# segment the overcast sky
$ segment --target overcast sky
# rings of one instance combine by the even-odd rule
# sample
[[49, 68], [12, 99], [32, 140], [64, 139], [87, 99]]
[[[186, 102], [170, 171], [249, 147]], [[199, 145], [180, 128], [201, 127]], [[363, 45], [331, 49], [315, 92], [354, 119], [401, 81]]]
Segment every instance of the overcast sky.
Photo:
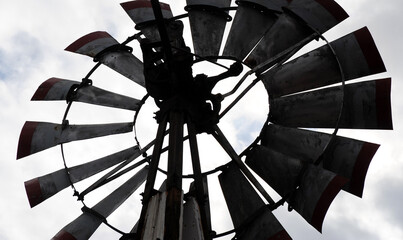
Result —
[[[56, 147], [17, 161], [15, 160], [19, 135], [24, 122], [28, 120], [60, 123], [66, 106], [64, 102], [43, 103], [29, 101], [40, 83], [51, 77], [57, 77], [80, 81], [94, 64], [90, 58], [62, 51], [71, 43], [83, 35], [98, 30], [107, 31], [119, 41], [123, 41], [135, 32], [133, 23], [116, 0], [59, 1], [27, 0], [0, 1], [0, 134], [0, 187], [2, 191], [0, 198], [0, 240], [27, 239], [50, 239], [63, 227], [79, 215], [81, 206], [72, 196], [72, 189], [67, 189], [33, 209], [29, 207], [24, 188], [24, 181], [58, 170], [63, 166], [60, 156], [60, 148]], [[403, 160], [401, 138], [403, 131], [400, 122], [403, 117], [403, 92], [401, 58], [403, 38], [403, 18], [401, 14], [403, 4], [402, 0], [336, 0], [351, 17], [324, 35], [331, 41], [367, 25], [371, 31], [388, 71], [366, 79], [392, 77], [392, 107], [394, 131], [340, 131], [340, 135], [381, 144], [370, 166], [367, 176], [363, 199], [341, 192], [332, 204], [324, 221], [323, 234], [318, 233], [294, 212], [288, 213], [285, 206], [274, 212], [293, 239], [343, 239], [347, 240], [366, 239], [370, 240], [403, 239], [403, 209], [400, 205], [403, 201]], [[253, 140], [267, 113], [267, 99], [258, 97], [262, 90], [255, 90], [248, 102], [239, 104], [241, 114], [233, 114], [220, 126], [236, 148], [240, 150]], [[107, 143], [97, 140], [93, 142], [73, 143], [67, 147], [69, 164], [76, 165], [133, 145], [132, 137], [109, 137]], [[131, 112], [112, 110], [105, 116], [103, 108], [74, 105], [70, 117], [74, 123], [98, 123], [130, 121], [133, 116]], [[139, 98], [146, 94], [144, 90], [105, 67], [100, 69], [92, 76], [99, 86]], [[139, 205], [134, 203], [140, 197], [136, 196], [131, 202], [124, 205], [125, 211], [112, 217], [110, 221], [127, 232], [138, 218]], [[225, 205], [220, 199], [213, 201], [213, 223], [217, 233], [232, 229]], [[216, 146], [203, 146], [205, 152], [201, 154], [202, 159], [208, 159], [203, 167], [205, 171], [228, 161], [228, 157]], [[139, 135], [145, 145], [154, 135], [155, 123], [148, 121], [152, 116], [153, 107], [152, 102], [139, 121]], [[119, 235], [102, 225], [91, 239], [118, 239]], [[184, 1], [164, 1], [170, 3], [175, 14], [183, 13]], [[220, 191], [216, 180], [211, 182], [210, 191]], [[212, 139], [207, 136], [200, 136], [202, 143]], [[107, 191], [113, 188], [113, 184], [100, 192]], [[90, 154], [81, 159], [84, 150]], [[90, 206], [94, 203], [89, 199]]]

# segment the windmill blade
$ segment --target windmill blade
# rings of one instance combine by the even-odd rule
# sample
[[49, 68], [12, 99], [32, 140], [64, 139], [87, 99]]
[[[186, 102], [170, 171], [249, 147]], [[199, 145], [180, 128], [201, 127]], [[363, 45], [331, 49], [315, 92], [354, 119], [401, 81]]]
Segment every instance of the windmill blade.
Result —
[[[249, 153], [246, 159], [247, 165], [252, 169], [263, 179], [277, 192], [283, 197], [286, 197], [287, 202], [310, 224], [319, 231], [321, 231], [324, 218], [327, 211], [331, 203], [337, 194], [348, 180], [331, 172], [310, 164], [305, 164], [299, 160], [271, 150], [262, 146], [257, 146]], [[296, 191], [297, 185], [299, 187]]]
[[229, 17], [227, 12], [220, 9], [221, 8], [226, 8], [230, 6], [231, 0], [207, 0], [209, 1], [201, 0], [187, 0], [187, 5], [185, 9], [188, 11], [191, 32], [193, 41], [194, 51], [197, 55], [204, 56], [217, 56], [219, 53], [224, 32]]
[[131, 132], [133, 127], [133, 122], [125, 123], [102, 124], [86, 125], [66, 125], [44, 122], [37, 122], [27, 121], [24, 125], [22, 130], [20, 136], [17, 154], [17, 159], [19, 159], [27, 156], [63, 143], [80, 140], [88, 139], [110, 135]]
[[219, 175], [220, 184], [235, 228], [237, 231], [237, 239], [247, 240], [248, 239], [291, 239], [285, 230], [268, 208], [267, 208], [262, 200], [238, 168], [236, 164], [233, 163]]
[[[76, 240], [88, 240], [104, 220], [103, 218], [106, 218], [112, 213], [129, 197], [136, 191], [145, 180], [148, 172], [148, 165], [138, 172], [121, 186], [101, 201], [88, 211], [86, 211], [73, 221], [67, 225], [61, 230], [56, 235], [53, 239], [58, 240], [63, 240], [67, 239]], [[94, 214], [90, 211], [94, 211], [101, 216]]]
[[78, 90], [74, 91], [74, 88], [76, 88], [82, 83], [80, 82], [57, 78], [50, 78], [41, 84], [35, 93], [31, 100], [38, 101], [68, 100], [104, 106], [137, 111], [139, 107], [140, 100], [118, 94], [108, 91], [89, 85], [83, 86]]
[[98, 61], [140, 85], [144, 87], [145, 83], [143, 72], [143, 63], [136, 57], [128, 51], [128, 48], [123, 46], [109, 34], [106, 32], [102, 32], [98, 31], [85, 35], [70, 45], [64, 50], [84, 55], [94, 58]]
[[285, 12], [278, 19], [272, 27], [264, 36], [244, 62], [250, 66], [254, 67], [260, 64], [291, 47], [296, 46], [302, 41], [305, 41], [309, 36], [311, 40], [317, 37], [315, 31], [322, 34], [338, 24], [348, 17], [347, 13], [333, 0], [321, 1], [323, 0], [293, 0], [287, 7]]
[[267, 1], [257, 0], [241, 0], [236, 2], [238, 6], [227, 40], [223, 53], [224, 56], [232, 56], [242, 61], [264, 35], [269, 28], [273, 25], [277, 18], [277, 13], [281, 13], [282, 11], [281, 7], [287, 5], [287, 0], [271, 0]]
[[[269, 71], [262, 76], [265, 85], [271, 97], [275, 97], [298, 92], [341, 82], [342, 78], [338, 63], [332, 51], [327, 44], [321, 47], [303, 55], [277, 68], [274, 72]], [[380, 73], [386, 71], [384, 64], [371, 35], [368, 29], [364, 27], [335, 41], [330, 43], [336, 54], [342, 69], [345, 80], [349, 80], [374, 74]]]
[[92, 176], [130, 158], [137, 158], [140, 154], [139, 148], [136, 146], [93, 161], [84, 164], [69, 168], [69, 176], [64, 168], [49, 174], [35, 178], [25, 182], [25, 187], [31, 208], [39, 204], [67, 187], [72, 183], [76, 183]]
[[[270, 106], [271, 122], [285, 126], [292, 127], [317, 128], [335, 128], [337, 123], [343, 100], [343, 88], [339, 86], [284, 97], [276, 98], [270, 101]], [[344, 92], [344, 103], [339, 124], [339, 128], [364, 129], [382, 129], [389, 130], [394, 129], [392, 125], [390, 95], [391, 85], [391, 78], [362, 82], [346, 85]]]
[[[141, 30], [145, 37], [149, 39], [153, 42], [161, 41], [158, 29], [155, 23], [155, 18], [152, 6], [150, 0], [138, 0], [136, 1], [132, 1], [121, 3], [122, 8], [123, 8], [136, 25], [136, 29]], [[162, 14], [164, 19], [169, 19], [173, 17], [169, 4], [164, 3], [160, 3]]]
[[269, 124], [263, 131], [261, 137], [261, 144], [267, 148], [274, 151], [280, 152], [291, 157], [300, 159], [305, 162], [314, 163], [321, 155], [328, 143], [329, 145], [324, 153], [322, 164], [323, 168], [350, 180], [342, 189], [361, 198], [362, 196], [366, 174], [370, 163], [379, 146], [378, 144], [361, 141], [344, 137], [336, 136], [332, 142], [329, 142], [333, 135], [317, 132], [293, 128], [289, 128], [273, 124]]

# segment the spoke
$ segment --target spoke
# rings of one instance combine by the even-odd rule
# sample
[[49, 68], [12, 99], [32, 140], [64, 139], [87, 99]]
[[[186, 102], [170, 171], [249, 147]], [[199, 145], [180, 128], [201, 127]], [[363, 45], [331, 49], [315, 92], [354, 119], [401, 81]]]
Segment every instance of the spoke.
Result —
[[231, 158], [238, 166], [240, 169], [249, 180], [268, 202], [271, 205], [275, 204], [274, 200], [268, 194], [263, 187], [253, 175], [250, 171], [242, 161], [238, 154], [235, 151], [229, 142], [221, 131], [218, 126], [215, 126], [213, 135], [227, 153]]
[[224, 110], [220, 113], [219, 118], [221, 118], [226, 114], [242, 99], [260, 80], [259, 78], [256, 78], [247, 88], [243, 90], [231, 104]]

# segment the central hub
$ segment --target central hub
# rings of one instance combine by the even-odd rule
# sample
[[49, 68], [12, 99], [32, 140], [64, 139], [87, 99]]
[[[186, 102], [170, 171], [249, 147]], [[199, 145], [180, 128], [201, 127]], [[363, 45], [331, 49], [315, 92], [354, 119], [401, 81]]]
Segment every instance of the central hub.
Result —
[[[148, 39], [141, 39], [140, 42], [143, 55], [145, 83], [147, 91], [150, 96], [154, 98], [160, 110], [156, 117], [157, 121], [161, 121], [161, 117], [171, 110], [179, 110], [187, 113], [190, 120], [194, 122], [198, 132], [210, 132], [212, 127], [218, 123], [219, 119], [218, 115], [221, 108], [222, 95], [218, 94], [212, 94], [213, 87], [220, 81], [226, 78], [239, 75], [243, 69], [241, 62], [235, 62], [227, 71], [216, 76], [209, 77], [205, 74], [200, 74], [193, 76], [192, 68], [194, 61], [194, 55], [186, 44], [182, 36], [183, 32], [183, 23], [180, 21], [174, 21], [166, 24], [169, 38], [169, 44], [162, 42], [152, 42]], [[170, 48], [166, 49], [167, 44]]]

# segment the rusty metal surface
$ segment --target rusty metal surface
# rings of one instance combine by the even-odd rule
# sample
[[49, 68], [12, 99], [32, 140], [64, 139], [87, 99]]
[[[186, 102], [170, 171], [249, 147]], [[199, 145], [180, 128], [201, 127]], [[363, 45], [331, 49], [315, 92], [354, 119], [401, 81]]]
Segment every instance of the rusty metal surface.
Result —
[[[343, 98], [342, 87], [332, 87], [329, 88], [283, 97], [273, 99], [270, 103], [271, 122], [290, 127], [321, 128], [335, 128], [340, 111]], [[391, 79], [382, 79], [378, 80], [350, 84], [345, 86], [344, 99], [344, 104], [339, 126], [340, 128], [363, 129], [393, 129], [392, 122], [390, 100], [390, 89]]]
[[225, 28], [227, 23], [227, 19], [221, 15], [217, 15], [214, 11], [209, 11], [208, 9], [204, 11], [199, 8], [191, 7], [197, 5], [211, 6], [217, 8], [229, 7], [231, 0], [226, 0], [212, 1], [206, 2], [199, 0], [187, 0], [187, 8], [189, 15], [189, 19], [193, 42], [194, 50], [195, 53], [201, 56], [218, 56], [221, 45]]
[[68, 46], [65, 50], [68, 51], [79, 54], [86, 55], [92, 57], [94, 57], [99, 53], [105, 49], [114, 45], [119, 44], [109, 33], [101, 31], [96, 31], [98, 32], [93, 32], [86, 35], [80, 38]]
[[[145, 181], [148, 170], [148, 167], [144, 167], [132, 177], [121, 186], [110, 194], [105, 198], [90, 209], [95, 211], [102, 216], [106, 218], [112, 213], [137, 190], [138, 187]], [[56, 236], [65, 235], [69, 235], [75, 239], [80, 240], [89, 239], [96, 230], [100, 225], [102, 223], [103, 219], [89, 212], [84, 211], [81, 215], [63, 228]], [[60, 238], [54, 237], [57, 239], [65, 239], [58, 237]]]
[[[134, 111], [138, 110], [140, 100], [129, 97], [108, 91], [93, 86], [87, 85], [82, 87], [72, 95], [69, 98], [69, 100], [74, 101], [81, 102], [103, 106], [111, 107], [130, 110]], [[44, 101], [61, 100], [67, 100], [70, 91], [72, 87], [76, 87], [81, 84], [81, 82], [57, 78], [51, 78], [44, 82], [40, 86], [37, 90], [31, 100], [37, 101], [44, 100]]]
[[98, 173], [130, 158], [141, 156], [138, 147], [132, 147], [127, 149], [90, 162], [69, 168], [70, 178], [64, 168], [49, 174], [26, 181], [25, 186], [31, 208], [35, 206], [54, 195], [60, 191], [70, 186], [70, 182], [75, 183], [90, 177]]
[[[331, 3], [326, 8], [322, 6], [323, 1], [315, 0], [293, 0], [287, 7], [288, 11], [286, 11], [281, 15], [273, 26], [265, 35], [256, 47], [251, 53], [246, 60], [247, 65], [254, 67], [258, 65], [266, 60], [287, 49], [298, 44], [299, 42], [312, 35], [312, 40], [315, 38], [313, 30], [309, 26], [314, 27], [319, 33], [323, 33], [330, 29], [349, 16], [336, 4], [333, 4], [334, 1], [330, 0], [327, 2]], [[317, 21], [308, 26], [305, 24], [314, 21], [313, 18]]]
[[132, 122], [126, 123], [101, 124], [87, 125], [67, 125], [63, 130], [63, 126], [59, 124], [44, 122], [37, 122], [27, 121], [23, 127], [20, 137], [17, 154], [17, 159], [27, 156], [46, 149], [50, 148], [59, 144], [79, 140], [89, 139], [99, 137], [116, 134], [126, 133], [132, 131], [133, 124]]
[[[155, 20], [155, 18], [151, 3], [149, 0], [138, 0], [136, 1], [131, 1], [123, 3], [121, 3], [121, 5], [129, 16], [133, 21], [134, 23], [139, 24]], [[173, 17], [169, 4], [164, 3], [160, 3], [161, 8], [162, 12], [164, 18], [168, 19]]]
[[[342, 189], [361, 198], [363, 192], [365, 177], [370, 163], [379, 146], [378, 144], [371, 143], [344, 137], [336, 136], [334, 140], [329, 146], [323, 156], [323, 160], [321, 165], [325, 169], [335, 173], [350, 180]], [[298, 158], [305, 162], [313, 163], [320, 157], [326, 146], [331, 138], [330, 134], [317, 132], [294, 128], [289, 128], [274, 124], [270, 124], [262, 133], [262, 137], [261, 144], [267, 148], [281, 153], [294, 158]]]
[[[237, 233], [241, 237], [238, 239], [270, 239], [275, 236], [283, 233], [284, 229], [275, 217], [267, 207], [252, 186], [238, 168], [236, 164], [232, 162], [219, 176], [219, 181], [235, 228], [238, 228]], [[287, 234], [288, 238], [283, 239], [290, 239]]]
[[[240, 60], [243, 60], [258, 42], [265, 33], [274, 23], [277, 17], [274, 12], [262, 12], [258, 9], [251, 7], [247, 5], [240, 4], [236, 12], [226, 43], [223, 53], [224, 56], [230, 56], [235, 57]], [[244, 1], [240, 1], [241, 3]]]
[[367, 28], [365, 27], [332, 42], [330, 44], [335, 52], [335, 56], [329, 46], [325, 45], [301, 56], [281, 66], [273, 71], [269, 71], [263, 75], [263, 80], [271, 98], [329, 85], [340, 82], [342, 79], [338, 62], [340, 64], [345, 80], [349, 80], [374, 74], [386, 71], [383, 61]]
[[[315, 166], [311, 164], [304, 165], [299, 159], [293, 158], [261, 146], [256, 146], [247, 157], [246, 163], [276, 191], [283, 197], [292, 194], [287, 201], [304, 219], [319, 231], [321, 231], [322, 224], [326, 213], [331, 203], [344, 184], [346, 184], [347, 180], [331, 172]], [[294, 191], [299, 184], [298, 190]]]

